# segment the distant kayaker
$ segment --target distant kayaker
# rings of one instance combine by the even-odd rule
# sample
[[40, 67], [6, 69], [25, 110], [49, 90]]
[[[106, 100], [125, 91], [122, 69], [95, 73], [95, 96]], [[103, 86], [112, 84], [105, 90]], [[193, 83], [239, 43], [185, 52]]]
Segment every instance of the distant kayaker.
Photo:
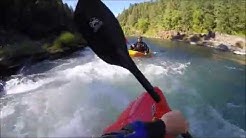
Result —
[[118, 132], [111, 132], [113, 133], [103, 135], [101, 138], [162, 138], [167, 134], [171, 136], [175, 137], [182, 133], [186, 133], [188, 130], [188, 123], [180, 111], [170, 111], [162, 116], [162, 118], [151, 122], [145, 122], [137, 121], [127, 125], [123, 129]]
[[133, 50], [141, 52], [146, 53], [146, 54], [149, 53], [149, 48], [145, 42], [143, 42], [143, 38], [140, 36], [139, 36], [136, 43], [130, 46], [130, 50]]

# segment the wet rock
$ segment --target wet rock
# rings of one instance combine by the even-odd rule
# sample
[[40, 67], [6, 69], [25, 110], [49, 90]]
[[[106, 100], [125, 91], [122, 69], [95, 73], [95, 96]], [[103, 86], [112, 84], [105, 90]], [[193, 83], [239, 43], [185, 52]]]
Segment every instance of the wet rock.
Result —
[[173, 36], [172, 36], [171, 40], [175, 41], [176, 40], [183, 40], [184, 39], [186, 35], [184, 34], [180, 34], [180, 32], [178, 32], [177, 35]]
[[25, 62], [25, 59], [21, 58], [23, 57], [19, 57], [17, 58], [3, 58], [0, 63], [0, 76], [5, 78], [6, 77], [7, 77], [16, 73], [21, 67]]
[[85, 48], [84, 46], [80, 46], [76, 47], [64, 48], [62, 52], [50, 53], [45, 52], [34, 54], [36, 55], [25, 55], [8, 58], [3, 57], [0, 61], [0, 76], [4, 77], [8, 77], [12, 75], [15, 75], [22, 67], [28, 63], [30, 65], [34, 64], [41, 61], [48, 59], [49, 60], [53, 60], [61, 58], [66, 57], [79, 50], [81, 50]]
[[246, 53], [246, 41], [245, 37], [242, 37], [233, 35], [223, 34], [209, 30], [207, 34], [192, 34], [192, 35], [178, 32], [173, 30], [171, 31], [163, 31], [159, 32], [159, 34], [160, 38], [165, 39], [170, 39], [174, 41], [182, 41], [188, 43], [192, 45], [203, 46], [210, 47], [223, 51], [229, 51], [235, 53], [233, 54], [245, 55]]
[[212, 39], [210, 38], [215, 39], [216, 34], [214, 33], [216, 32], [212, 32], [210, 29], [208, 32], [209, 33], [203, 36], [204, 38], [204, 40], [209, 40]]
[[232, 49], [234, 54], [241, 55], [246, 55], [246, 43], [242, 41], [239, 41], [235, 43], [235, 47], [232, 48], [234, 49]]
[[196, 34], [192, 36], [189, 38], [190, 43], [191, 42], [196, 42], [201, 41], [201, 38], [202, 36]]
[[227, 45], [221, 44], [217, 46], [216, 49], [226, 52], [227, 51], [229, 51], [229, 47]]
[[4, 95], [5, 93], [4, 86], [5, 88], [6, 83], [4, 81], [0, 80], [0, 97]]
[[242, 41], [237, 41], [235, 44], [235, 46], [241, 49], [246, 49], [246, 43]]

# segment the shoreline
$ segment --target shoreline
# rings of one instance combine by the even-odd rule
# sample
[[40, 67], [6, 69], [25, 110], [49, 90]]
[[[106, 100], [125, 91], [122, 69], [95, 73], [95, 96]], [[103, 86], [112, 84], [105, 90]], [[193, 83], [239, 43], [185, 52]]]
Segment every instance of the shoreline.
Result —
[[[0, 80], [5, 80], [14, 75], [23, 67], [32, 65], [41, 62], [45, 60], [54, 60], [62, 58], [65, 58], [80, 50], [82, 50], [86, 47], [86, 43], [84, 39], [78, 34], [69, 32], [62, 32], [61, 34], [54, 37], [50, 36], [50, 37], [45, 39], [33, 40], [31, 39], [27, 36], [23, 34], [15, 34], [11, 35], [17, 39], [12, 41], [3, 41], [2, 44], [3, 46], [0, 47]], [[0, 34], [0, 38], [5, 39], [4, 35]]]
[[[226, 52], [231, 52], [234, 54], [242, 56], [246, 56], [246, 37], [231, 35], [217, 33], [217, 32], [213, 34], [215, 36], [213, 37], [209, 36], [212, 34], [204, 34], [194, 33], [192, 34], [180, 33], [176, 31], [163, 31], [156, 34], [151, 36], [151, 35], [142, 34], [144, 35], [141, 35], [147, 38], [153, 38], [165, 40], [176, 41], [188, 43], [192, 45], [207, 47], [215, 48], [215, 49]], [[131, 36], [137, 36], [135, 35], [128, 35]]]
[[[184, 34], [180, 34], [178, 38], [177, 35], [174, 35], [178, 32], [172, 31], [174, 32], [173, 34], [169, 34], [169, 36], [163, 37], [160, 36], [162, 35], [148, 35], [144, 34], [140, 36], [142, 36], [148, 38], [158, 39], [165, 40], [172, 42], [179, 42], [189, 44], [195, 46], [211, 48], [220, 51], [223, 56], [217, 56], [220, 57], [222, 59], [230, 60], [231, 61], [236, 62], [242, 65], [246, 65], [246, 38], [240, 36], [221, 34], [215, 33], [216, 38], [211, 38], [207, 40], [204, 40], [205, 33], [203, 37], [198, 37], [202, 35], [203, 34], [192, 34], [188, 35]], [[139, 36], [139, 34], [135, 34], [133, 35], [129, 35], [127, 36], [134, 37]], [[181, 38], [183, 37], [179, 37], [183, 35], [185, 37]]]
[[84, 46], [79, 46], [77, 47], [71, 48], [63, 51], [61, 52], [51, 53], [47, 53], [47, 52], [34, 55], [30, 56], [22, 56], [9, 59], [1, 58], [0, 59], [0, 69], [1, 67], [0, 74], [0, 80], [5, 80], [9, 78], [10, 76], [15, 75], [17, 74], [20, 69], [26, 65], [30, 66], [43, 61], [46, 60], [53, 60], [65, 58], [80, 50], [82, 50], [86, 47]]

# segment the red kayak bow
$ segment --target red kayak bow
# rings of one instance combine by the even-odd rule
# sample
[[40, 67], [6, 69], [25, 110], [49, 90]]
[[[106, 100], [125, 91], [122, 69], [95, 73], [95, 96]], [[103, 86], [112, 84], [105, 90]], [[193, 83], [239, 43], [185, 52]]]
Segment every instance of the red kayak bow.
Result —
[[[156, 103], [147, 92], [145, 92], [139, 96], [139, 97], [129, 104], [127, 108], [121, 113], [116, 122], [115, 122], [109, 126], [104, 130], [104, 134], [105, 133], [115, 132], [120, 130], [126, 125], [135, 121], [143, 121], [147, 122], [151, 121], [156, 118], [160, 118], [166, 113], [170, 111], [171, 111], [165, 97], [164, 96], [162, 91], [157, 87], [154, 88], [154, 89], [156, 93], [160, 96], [160, 100], [161, 99], [159, 103]], [[172, 138], [174, 137], [170, 136], [166, 135], [165, 138]]]

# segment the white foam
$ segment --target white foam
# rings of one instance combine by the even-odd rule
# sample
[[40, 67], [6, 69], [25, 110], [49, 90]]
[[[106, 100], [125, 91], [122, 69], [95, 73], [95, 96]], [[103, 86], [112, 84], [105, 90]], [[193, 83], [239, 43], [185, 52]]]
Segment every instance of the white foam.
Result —
[[7, 106], [2, 107], [1, 111], [0, 118], [4, 118], [14, 113], [15, 111], [13, 107], [14, 106], [9, 105]]
[[31, 79], [25, 78], [26, 77], [22, 78], [15, 78], [8, 81], [6, 83], [5, 89], [7, 94], [12, 94], [23, 93], [31, 91], [38, 88], [39, 87], [46, 84], [50, 83], [53, 80], [51, 79], [43, 79], [35, 80], [35, 81]]
[[[57, 129], [53, 132], [50, 133], [48, 137], [73, 137], [71, 136], [75, 137], [78, 136], [76, 137], [80, 137], [84, 134], [82, 133], [87, 133], [91, 130], [88, 130], [86, 126], [85, 128], [80, 124], [82, 123], [82, 119], [80, 115], [80, 111], [76, 111], [74, 115], [73, 119], [72, 119], [68, 122], [63, 122], [61, 126], [57, 126]], [[83, 111], [83, 109], [80, 110]], [[89, 112], [91, 111], [90, 109]]]
[[177, 63], [165, 62], [161, 62], [160, 64], [157, 62], [153, 62], [150, 64], [144, 64], [142, 63], [138, 64], [138, 65], [140, 69], [147, 78], [151, 81], [153, 81], [157, 79], [158, 78], [165, 78], [169, 76], [178, 75], [183, 75], [188, 67], [189, 67], [190, 63], [191, 62], [183, 63]]
[[123, 78], [131, 73], [127, 70], [121, 67], [110, 65], [106, 63], [100, 59], [96, 59], [92, 62], [90, 62], [83, 65], [79, 65], [73, 68], [67, 69], [60, 72], [60, 74], [65, 76], [66, 79], [82, 78], [86, 83], [90, 82], [94, 80], [113, 80]]
[[[69, 59], [65, 62], [55, 67], [47, 72], [46, 78], [40, 78], [33, 80], [32, 77], [15, 78], [10, 80], [6, 83], [6, 88], [7, 94], [14, 94], [27, 92], [31, 91], [55, 81], [61, 80], [72, 81], [78, 80], [84, 83], [91, 83], [96, 80], [113, 82], [124, 81], [130, 79], [135, 79], [131, 73], [127, 70], [121, 67], [107, 64], [99, 58], [94, 54], [92, 54], [92, 51], [87, 49], [84, 54], [84, 57], [73, 59]], [[162, 62], [160, 65], [156, 64], [143, 64], [140, 62], [138, 66], [143, 73], [150, 79], [164, 75], [166, 76], [169, 74], [177, 74], [182, 75], [190, 63], [180, 63]]]
[[[128, 91], [117, 87], [119, 83], [128, 89], [129, 85], [135, 84], [139, 85], [133, 87], [141, 88], [141, 86], [130, 72], [123, 68], [105, 63], [89, 50], [87, 50], [85, 54], [82, 54], [82, 57], [56, 62], [56, 66], [45, 73], [41, 74], [35, 74], [23, 77], [14, 78], [8, 81], [6, 87], [7, 94], [18, 94], [27, 92], [31, 92], [29, 94], [19, 98], [13, 107], [7, 105], [2, 111], [1, 118], [5, 120], [12, 114], [18, 114], [22, 116], [15, 119], [16, 124], [8, 124], [6, 125], [14, 125], [15, 131], [8, 133], [12, 136], [16, 137], [20, 136], [41, 137], [63, 137], [100, 136], [102, 133], [102, 129], [114, 121], [119, 114], [136, 95], [132, 91]], [[182, 74], [186, 67], [186, 64], [178, 63], [174, 65], [171, 63], [155, 64], [155, 60], [152, 64], [147, 64], [142, 61], [137, 63], [143, 73], [147, 76], [152, 77], [153, 81], [157, 76], [166, 76], [170, 73], [178, 74]], [[15, 108], [21, 106], [21, 110], [16, 111]], [[139, 90], [135, 92], [140, 92], [143, 90]], [[91, 122], [92, 117], [94, 121]]]
[[143, 72], [144, 74], [148, 74], [148, 76], [153, 75], [157, 76], [160, 75], [167, 75], [168, 71], [168, 69], [165, 69], [165, 67], [152, 64], [150, 64], [144, 67], [141, 68], [143, 68]]
[[229, 108], [239, 108], [243, 106], [241, 105], [237, 105], [233, 103], [228, 103], [225, 105]]
[[[67, 60], [41, 75], [45, 77], [35, 77], [40, 74], [31, 75], [24, 77], [15, 78], [7, 82], [6, 88], [7, 94], [16, 94], [26, 92], [30, 93], [16, 97], [12, 105], [9, 103], [1, 109], [1, 114], [0, 118], [7, 122], [6, 125], [10, 127], [15, 126], [14, 131], [4, 129], [4, 133], [14, 137], [26, 136], [29, 137], [85, 137], [98, 136], [102, 133], [102, 129], [114, 121], [119, 114], [143, 89], [130, 72], [123, 68], [117, 66], [109, 65], [100, 59], [89, 50], [83, 57]], [[227, 121], [214, 109], [206, 105], [202, 97], [197, 96], [197, 91], [191, 88], [186, 89], [182, 81], [173, 77], [179, 77], [185, 74], [191, 64], [190, 62], [183, 63], [166, 61], [158, 61], [154, 59], [150, 64], [140, 60], [136, 62], [138, 66], [147, 78], [153, 82], [157, 81], [165, 92], [176, 92], [178, 95], [185, 92], [190, 94], [191, 99], [185, 97], [181, 97], [180, 101], [171, 101], [177, 103], [181, 102], [183, 106], [188, 99], [191, 100], [196, 99], [188, 110], [189, 118], [192, 127], [191, 130], [198, 136], [203, 137], [210, 133], [217, 137], [223, 134], [231, 136], [245, 136], [245, 131]], [[16, 114], [19, 118], [11, 117]], [[11, 123], [5, 120], [13, 120]], [[226, 105], [231, 107], [231, 104]], [[172, 93], [167, 93], [171, 95]]]
[[232, 67], [230, 66], [226, 66], [224, 67], [230, 70], [237, 70], [244, 71], [244, 69], [240, 68]]

